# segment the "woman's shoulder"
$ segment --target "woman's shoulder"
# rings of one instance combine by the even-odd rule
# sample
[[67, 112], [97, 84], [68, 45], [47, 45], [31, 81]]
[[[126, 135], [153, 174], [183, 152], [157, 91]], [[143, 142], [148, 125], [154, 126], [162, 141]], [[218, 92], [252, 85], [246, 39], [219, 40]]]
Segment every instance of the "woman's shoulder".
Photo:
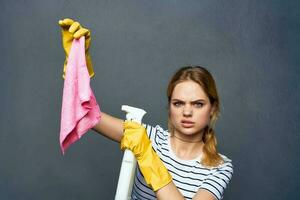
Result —
[[233, 172], [233, 167], [232, 160], [226, 156], [222, 154], [218, 153], [221, 157], [222, 158], [222, 162], [219, 165], [211, 167], [206, 166], [202, 166], [204, 167], [211, 171], [211, 172], [215, 171], [219, 171], [226, 170], [232, 172]]
[[223, 161], [223, 164], [227, 164], [225, 163], [229, 164], [227, 163], [232, 163], [232, 160], [223, 154], [219, 153], [218, 154], [222, 157]]
[[145, 128], [146, 128], [148, 132], [155, 132], [157, 134], [162, 134], [168, 136], [166, 135], [170, 135], [169, 134], [168, 130], [162, 127], [161, 125], [157, 124], [158, 125], [143, 124]]
[[226, 188], [230, 181], [232, 177], [233, 173], [233, 169], [232, 160], [228, 158], [228, 157], [224, 155], [219, 153], [220, 156], [222, 157], [223, 161], [221, 164], [216, 167], [212, 168], [209, 174], [200, 187], [200, 188], [205, 189], [212, 193], [213, 194], [218, 198], [216, 199], [222, 199], [224, 190]]
[[221, 171], [223, 170], [228, 171], [232, 173], [233, 173], [233, 167], [232, 160], [226, 156], [220, 153], [218, 154], [222, 157], [223, 161], [221, 164], [216, 167], [218, 169], [216, 170], [221, 170]]
[[143, 124], [146, 129], [148, 136], [152, 142], [155, 147], [158, 146], [162, 145], [163, 143], [167, 143], [168, 138], [169, 134], [167, 130], [166, 130], [160, 125], [155, 125]]

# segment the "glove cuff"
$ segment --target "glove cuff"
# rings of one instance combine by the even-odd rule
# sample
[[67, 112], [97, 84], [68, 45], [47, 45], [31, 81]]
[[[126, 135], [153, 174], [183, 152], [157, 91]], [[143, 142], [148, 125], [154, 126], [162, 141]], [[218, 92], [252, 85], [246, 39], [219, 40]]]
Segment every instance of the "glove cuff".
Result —
[[146, 152], [142, 155], [145, 155], [137, 160], [139, 167], [142, 173], [147, 184], [155, 191], [156, 191], [160, 189], [165, 186], [172, 181], [172, 177], [163, 163], [159, 157], [153, 149], [151, 145], [147, 148], [147, 152]]

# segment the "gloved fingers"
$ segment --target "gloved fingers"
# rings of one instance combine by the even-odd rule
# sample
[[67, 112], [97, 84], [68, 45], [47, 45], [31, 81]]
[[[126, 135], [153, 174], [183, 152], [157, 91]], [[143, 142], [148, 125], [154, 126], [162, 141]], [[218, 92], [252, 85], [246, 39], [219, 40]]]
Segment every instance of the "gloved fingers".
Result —
[[121, 149], [122, 150], [128, 149], [133, 150], [132, 148], [133, 148], [140, 139], [141, 134], [137, 134], [137, 128], [132, 128], [134, 127], [140, 125], [134, 122], [128, 121], [124, 121], [123, 124], [123, 131], [124, 133], [120, 143]]
[[90, 37], [90, 31], [87, 29], [85, 28], [81, 28], [74, 33], [74, 38], [77, 39], [81, 37], [82, 36], [83, 36], [87, 37], [85, 38]]
[[60, 21], [58, 22], [61, 27], [63, 28], [67, 28], [71, 26], [74, 22], [75, 21], [69, 18], [66, 18], [62, 20], [58, 20]]
[[123, 126], [124, 130], [127, 129], [137, 129], [143, 127], [141, 125], [137, 123], [132, 121], [127, 121], [127, 119], [124, 123], [123, 121]]
[[128, 137], [124, 137], [123, 135], [123, 139], [122, 137], [120, 144], [121, 150], [130, 149], [130, 148], [132, 145], [131, 139], [128, 139]]
[[69, 29], [69, 32], [73, 34], [81, 28], [81, 27], [80, 23], [76, 21], [77, 22], [72, 23]]

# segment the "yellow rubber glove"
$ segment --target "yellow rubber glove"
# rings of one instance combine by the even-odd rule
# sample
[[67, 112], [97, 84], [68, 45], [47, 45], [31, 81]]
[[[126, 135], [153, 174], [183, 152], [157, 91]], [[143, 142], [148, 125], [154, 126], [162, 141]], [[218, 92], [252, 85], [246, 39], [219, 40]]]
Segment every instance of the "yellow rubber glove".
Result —
[[66, 58], [64, 64], [63, 74], [63, 78], [65, 78], [65, 76], [67, 61], [71, 47], [73, 39], [78, 39], [82, 36], [85, 36], [85, 42], [86, 62], [87, 66], [90, 77], [94, 77], [94, 71], [92, 65], [91, 58], [88, 52], [90, 46], [91, 40], [91, 35], [89, 30], [81, 26], [80, 23], [68, 18], [64, 18], [66, 19], [60, 20], [58, 22], [62, 29], [62, 41], [64, 50], [66, 54]]
[[128, 149], [132, 151], [136, 158], [140, 169], [142, 173], [147, 184], [155, 191], [163, 187], [172, 181], [172, 178], [167, 169], [162, 162], [159, 157], [153, 149], [150, 140], [147, 135], [146, 130], [143, 126], [137, 123], [129, 121], [123, 122], [124, 134], [121, 140], [121, 149], [123, 150]]

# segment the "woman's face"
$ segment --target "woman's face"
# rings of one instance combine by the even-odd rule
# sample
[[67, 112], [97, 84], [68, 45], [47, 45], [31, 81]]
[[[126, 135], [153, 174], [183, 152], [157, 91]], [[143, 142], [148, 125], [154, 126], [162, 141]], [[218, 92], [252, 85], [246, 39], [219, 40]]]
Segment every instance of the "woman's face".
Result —
[[190, 139], [196, 138], [195, 139], [199, 140], [199, 135], [202, 134], [202, 130], [207, 126], [210, 120], [210, 115], [212, 114], [213, 110], [212, 106], [207, 96], [201, 86], [197, 83], [193, 81], [188, 80], [180, 83], [176, 85], [173, 91], [170, 102], [169, 109], [169, 114], [170, 122], [174, 130], [174, 134], [183, 138]]

